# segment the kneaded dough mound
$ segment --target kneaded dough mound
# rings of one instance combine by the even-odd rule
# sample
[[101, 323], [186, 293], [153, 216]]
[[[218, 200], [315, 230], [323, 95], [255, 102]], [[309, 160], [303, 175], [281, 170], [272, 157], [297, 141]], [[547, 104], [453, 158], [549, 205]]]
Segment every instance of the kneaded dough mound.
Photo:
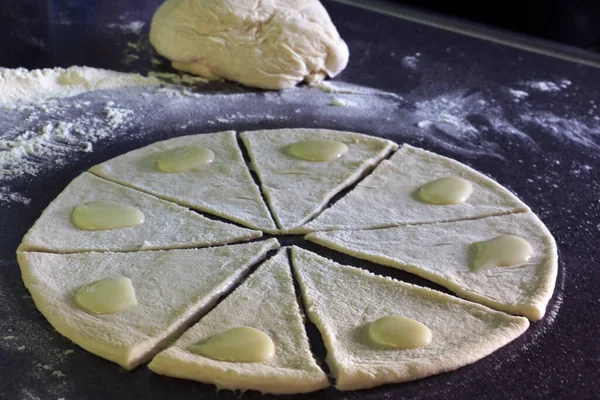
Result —
[[150, 41], [159, 53], [171, 60], [174, 68], [212, 80], [225, 79], [239, 82], [248, 86], [277, 90], [289, 88], [303, 81], [312, 82], [323, 80], [325, 76], [334, 77], [346, 67], [349, 55], [347, 45], [340, 37], [327, 12], [318, 0], [167, 0], [154, 15], [150, 33]]

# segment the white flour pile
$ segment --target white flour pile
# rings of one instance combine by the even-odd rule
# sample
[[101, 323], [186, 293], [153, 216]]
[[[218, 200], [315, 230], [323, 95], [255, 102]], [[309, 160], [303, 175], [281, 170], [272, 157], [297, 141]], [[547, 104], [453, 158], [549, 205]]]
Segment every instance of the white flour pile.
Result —
[[521, 90], [511, 89], [509, 89], [508, 92], [517, 102], [520, 100], [527, 98], [529, 95], [529, 93]]
[[145, 23], [141, 21], [131, 21], [133, 22], [123, 23], [112, 23], [106, 26], [113, 29], [118, 29], [127, 33], [140, 34], [142, 30], [145, 25]]
[[600, 122], [595, 118], [589, 124], [579, 119], [567, 117], [560, 117], [550, 112], [537, 111], [539, 112], [525, 112], [520, 117], [523, 122], [537, 125], [540, 128], [551, 135], [562, 139], [576, 142], [582, 145], [593, 149], [600, 150]]
[[406, 56], [402, 58], [401, 62], [401, 66], [408, 70], [412, 70], [413, 71], [417, 70], [418, 64], [419, 58], [418, 60], [419, 53], [416, 54], [418, 55], [412, 56]]
[[558, 92], [569, 87], [573, 83], [566, 79], [562, 79], [557, 81], [529, 81], [521, 82], [521, 85], [536, 91], [545, 92]]
[[[129, 126], [133, 115], [133, 110], [120, 108], [112, 101], [107, 101], [95, 109], [90, 101], [78, 101], [63, 103], [57, 100], [50, 100], [40, 104], [30, 105], [19, 105], [21, 112], [29, 115], [24, 122], [15, 121], [15, 126], [0, 133], [0, 201], [8, 201], [28, 203], [28, 199], [20, 194], [9, 191], [2, 183], [25, 176], [35, 176], [43, 167], [57, 167], [67, 164], [76, 152], [93, 152], [93, 144], [98, 140], [116, 135]], [[24, 130], [19, 128], [25, 126]]]
[[[2, 70], [2, 117], [0, 121], [0, 203], [29, 203], [28, 195], [14, 191], [15, 181], [22, 186], [26, 179], [66, 167], [100, 146], [132, 137], [140, 138], [143, 144], [146, 136], [182, 135], [230, 129], [243, 129], [294, 127], [320, 127], [386, 135], [400, 143], [407, 141], [417, 145], [422, 142], [432, 141], [452, 152], [467, 157], [489, 156], [502, 157], [506, 149], [499, 144], [499, 136], [537, 151], [538, 143], [532, 133], [550, 135], [559, 140], [594, 149], [600, 149], [600, 119], [596, 105], [591, 103], [588, 115], [560, 115], [532, 108], [529, 99], [538, 86], [551, 87], [546, 81], [524, 85], [518, 82], [511, 87], [498, 87], [495, 93], [470, 90], [448, 90], [441, 92], [433, 83], [419, 94], [411, 93], [405, 98], [393, 93], [336, 81], [319, 83], [313, 87], [300, 87], [280, 92], [253, 92], [232, 84], [206, 85], [203, 78], [169, 73], [154, 73], [152, 77], [79, 67], [37, 71]], [[572, 87], [565, 78], [552, 83], [562, 90], [540, 92], [535, 96], [566, 96]], [[503, 96], [518, 108], [518, 113], [508, 117], [505, 108], [493, 96]], [[518, 90], [519, 85], [528, 87], [527, 91]]]
[[74, 96], [87, 91], [145, 85], [158, 85], [159, 81], [153, 77], [144, 77], [140, 75], [86, 67], [73, 66], [66, 69], [59, 68], [36, 70], [0, 68], [0, 106], [9, 107], [14, 106], [16, 102], [39, 102], [49, 98], [62, 98]]
[[74, 152], [92, 152], [94, 143], [98, 140], [115, 134], [127, 126], [132, 117], [133, 111], [121, 108], [112, 101], [104, 101], [99, 107], [92, 105], [92, 101], [80, 100], [62, 103], [59, 99], [72, 97], [90, 91], [143, 86], [155, 86], [160, 83], [157, 78], [100, 69], [76, 66], [65, 69], [60, 68], [39, 70], [13, 69], [0, 68], [0, 107], [3, 117], [0, 121], [2, 129], [0, 133], [0, 202], [16, 202], [26, 204], [30, 202], [28, 198], [9, 189], [5, 182], [25, 176], [35, 176], [44, 164], [49, 164], [55, 167], [66, 164]]
[[495, 136], [499, 134], [525, 142], [530, 146], [535, 148], [536, 144], [529, 138], [527, 134], [518, 129], [504, 117], [502, 109], [492, 99], [488, 99], [480, 92], [469, 93], [467, 90], [444, 93], [439, 96], [415, 102], [415, 107], [413, 124], [425, 134], [455, 152], [470, 157], [482, 154], [499, 156], [499, 148]]
[[[283, 92], [248, 92], [229, 84], [228, 93], [204, 93], [193, 88], [202, 87], [206, 81], [199, 77], [167, 73], [154, 73], [150, 77], [82, 67], [72, 67], [67, 69], [27, 70], [2, 70], [0, 134], [0, 203], [30, 204], [30, 198], [13, 190], [13, 184], [44, 173], [62, 168], [94, 150], [98, 142], [106, 143], [126, 137], [142, 137], [150, 131], [172, 131], [190, 134], [232, 128], [232, 124], [270, 122], [276, 124], [285, 123], [307, 112], [313, 112], [314, 124], [321, 120], [336, 121], [377, 118], [379, 114], [390, 121], [399, 96], [350, 84], [323, 84], [316, 88], [303, 87]], [[271, 111], [264, 112], [265, 103]]]

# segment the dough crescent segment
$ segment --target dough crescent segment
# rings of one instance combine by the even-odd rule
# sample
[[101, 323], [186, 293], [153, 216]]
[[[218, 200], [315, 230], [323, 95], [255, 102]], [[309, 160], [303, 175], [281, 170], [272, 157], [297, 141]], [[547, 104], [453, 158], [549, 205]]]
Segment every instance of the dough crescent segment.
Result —
[[[391, 152], [397, 148], [396, 144], [388, 140], [356, 133], [319, 129], [281, 129], [244, 132], [240, 135], [249, 153], [253, 167], [259, 178], [262, 190], [266, 198], [276, 222], [284, 233], [300, 226], [322, 210], [334, 195], [357, 181]], [[347, 145], [350, 150], [336, 160], [326, 162], [316, 162], [297, 159], [286, 152], [288, 146], [298, 141], [323, 139], [339, 141]]]
[[[61, 253], [68, 253], [90, 251], [130, 251], [197, 247], [215, 245], [248, 240], [262, 236], [262, 232], [239, 227], [226, 223], [209, 219], [178, 205], [141, 192], [97, 177], [85, 171], [70, 183], [65, 189], [46, 209], [25, 236], [17, 251], [41, 251]], [[77, 205], [96, 200], [113, 201], [135, 207], [144, 214], [145, 220], [143, 224], [127, 228], [95, 231], [82, 230], [74, 226], [71, 221], [71, 213]]]
[[[150, 145], [127, 153], [92, 167], [89, 171], [101, 177], [151, 194], [200, 211], [218, 216], [238, 223], [253, 229], [258, 229], [270, 233], [276, 233], [277, 229], [258, 187], [251, 176], [238, 145], [235, 131], [226, 131], [221, 133], [202, 134], [180, 137], [154, 143]], [[215, 155], [214, 161], [205, 167], [180, 173], [164, 173], [156, 168], [156, 160], [164, 151], [185, 146], [201, 146], [212, 150]]]
[[[292, 250], [292, 262], [295, 275], [298, 280], [308, 317], [319, 329], [327, 349], [327, 362], [336, 380], [336, 387], [340, 390], [353, 390], [369, 388], [385, 384], [409, 381], [452, 370], [474, 362], [486, 356], [520, 336], [530, 325], [526, 318], [513, 316], [439, 292], [376, 275], [362, 269], [341, 265], [295, 246]], [[407, 350], [384, 349], [372, 346], [368, 337], [368, 323], [387, 315], [400, 315], [417, 320], [428, 326], [432, 333], [432, 342], [423, 348]]]
[[[146, 361], [163, 348], [217, 301], [220, 297], [241, 279], [251, 266], [263, 258], [269, 250], [280, 247], [276, 239], [254, 243], [199, 249], [136, 252], [132, 253], [92, 252], [72, 254], [20, 253], [18, 257], [25, 285], [31, 293], [37, 307], [57, 331], [88, 351], [118, 364], [127, 369], [131, 369]], [[90, 314], [78, 307], [74, 301], [74, 296], [79, 288], [88, 283], [113, 276], [124, 276], [131, 279], [139, 304], [120, 313], [99, 315]]]
[[[306, 235], [306, 239], [324, 246], [349, 255], [413, 273], [447, 288], [462, 297], [509, 313], [523, 315], [532, 320], [539, 320], [543, 316], [554, 289], [557, 273], [557, 249], [554, 239], [540, 220], [531, 212], [471, 220], [370, 230], [317, 232]], [[528, 241], [534, 249], [534, 256], [524, 264], [512, 267], [491, 267], [479, 272], [471, 272], [471, 265], [473, 258], [473, 243], [491, 239], [501, 235], [515, 235]]]
[[[287, 251], [283, 250], [262, 265], [238, 288], [197, 324], [188, 330], [173, 346], [158, 354], [149, 365], [150, 369], [160, 374], [215, 384], [219, 388], [248, 390], [256, 390], [265, 393], [283, 394], [304, 393], [318, 390], [329, 386], [328, 380], [325, 374], [317, 365], [311, 353], [301, 311], [298, 305], [292, 279]], [[192, 353], [186, 350], [189, 346], [200, 343], [219, 333], [239, 326], [249, 326], [262, 331], [269, 335], [275, 343], [275, 357], [270, 361], [258, 363], [237, 363], [218, 361]]]
[[[389, 160], [385, 160], [347, 195], [304, 226], [297, 229], [292, 233], [305, 233], [314, 231], [381, 228], [409, 224], [418, 224], [461, 220], [529, 211], [529, 207], [508, 190], [486, 176], [463, 164], [449, 158], [405, 144]], [[464, 203], [455, 205], [438, 205], [422, 202], [418, 197], [418, 190], [426, 183], [448, 176], [456, 176], [464, 178], [472, 184], [473, 192]]]

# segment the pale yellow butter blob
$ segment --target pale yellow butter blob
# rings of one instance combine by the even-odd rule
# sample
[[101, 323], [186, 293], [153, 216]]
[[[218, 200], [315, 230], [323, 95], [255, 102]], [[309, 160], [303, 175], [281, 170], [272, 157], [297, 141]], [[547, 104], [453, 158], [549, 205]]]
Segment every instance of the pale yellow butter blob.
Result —
[[485, 241], [474, 243], [476, 250], [474, 259], [472, 269], [475, 272], [488, 268], [498, 266], [512, 266], [521, 264], [529, 260], [534, 252], [532, 246], [525, 240], [519, 237], [511, 235], [502, 235], [495, 238]]
[[297, 158], [310, 161], [331, 161], [340, 157], [348, 151], [348, 147], [343, 143], [332, 140], [306, 140], [304, 141], [300, 141], [293, 144], [288, 147], [288, 153]]
[[269, 360], [274, 356], [275, 350], [275, 346], [271, 338], [263, 332], [254, 328], [244, 326], [231, 329], [212, 337], [207, 341], [197, 345], [193, 345], [188, 348], [189, 351], [215, 360], [234, 362], [264, 362]]
[[170, 173], [184, 172], [207, 165], [213, 162], [215, 158], [215, 154], [212, 150], [199, 146], [186, 146], [164, 151], [157, 159], [157, 167], [160, 171]]
[[110, 314], [117, 313], [138, 305], [135, 290], [130, 279], [122, 276], [102, 279], [88, 284], [82, 287], [77, 293], [75, 297], [76, 304], [83, 309], [91, 313], [98, 314]]
[[420, 199], [428, 203], [442, 205], [454, 205], [462, 203], [466, 201], [472, 193], [473, 189], [470, 182], [462, 178], [453, 176], [451, 177], [444, 177], [428, 183], [421, 187], [419, 194]]
[[413, 319], [401, 316], [386, 316], [373, 321], [369, 326], [369, 338], [377, 345], [397, 349], [413, 349], [426, 346], [431, 342], [432, 334], [429, 328], [422, 323]]
[[78, 228], [86, 230], [106, 230], [136, 226], [144, 223], [145, 219], [143, 213], [134, 207], [116, 202], [100, 200], [89, 202], [78, 206], [71, 212], [71, 222]]

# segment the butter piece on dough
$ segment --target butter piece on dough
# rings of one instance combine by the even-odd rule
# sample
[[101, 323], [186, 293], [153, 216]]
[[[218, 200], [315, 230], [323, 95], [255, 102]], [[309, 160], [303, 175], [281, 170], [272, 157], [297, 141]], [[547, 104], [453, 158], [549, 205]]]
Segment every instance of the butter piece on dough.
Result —
[[[396, 144], [388, 140], [356, 133], [321, 129], [282, 129], [244, 132], [240, 135], [249, 153], [252, 163], [261, 183], [261, 187], [277, 223], [284, 233], [302, 225], [324, 208], [332, 197], [358, 180], [391, 152], [397, 148]], [[287, 150], [290, 145], [303, 140], [334, 140], [345, 144], [348, 148], [347, 152], [333, 161], [317, 162], [299, 159], [289, 154]]]
[[[298, 280], [308, 317], [319, 329], [327, 349], [327, 362], [336, 380], [336, 387], [340, 390], [358, 390], [390, 383], [398, 383], [418, 379], [459, 368], [479, 360], [512, 341], [526, 331], [529, 325], [527, 318], [513, 316], [433, 290], [401, 282], [357, 268], [344, 266], [295, 246], [292, 250], [292, 262], [295, 275]], [[399, 315], [414, 319], [426, 325], [432, 332], [431, 342], [424, 347], [407, 350], [392, 349], [373, 346], [368, 335], [369, 323], [387, 315]]]
[[[262, 232], [243, 228], [230, 224], [209, 219], [176, 204], [106, 180], [85, 172], [72, 181], [46, 209], [24, 237], [17, 251], [43, 251], [61, 253], [68, 253], [88, 251], [128, 251], [182, 248], [208, 246], [248, 240], [262, 236]], [[144, 216], [144, 223], [126, 228], [93, 231], [78, 228], [71, 222], [71, 212], [79, 205], [98, 200], [115, 202], [137, 208]]]
[[[38, 309], [59, 332], [88, 351], [118, 364], [127, 369], [131, 369], [146, 361], [163, 348], [205, 312], [247, 273], [251, 266], [263, 258], [268, 251], [280, 247], [276, 239], [254, 243], [198, 249], [134, 252], [130, 253], [94, 252], [72, 254], [18, 253], [18, 259], [25, 285], [29, 290]], [[76, 305], [74, 297], [80, 287], [88, 283], [113, 276], [123, 276], [131, 279], [139, 305], [115, 314], [95, 315], [87, 312]]]
[[[159, 374], [216, 384], [220, 388], [235, 390], [257, 390], [264, 393], [287, 394], [312, 392], [329, 386], [326, 375], [317, 365], [310, 350], [307, 336], [304, 328], [303, 317], [296, 299], [287, 252], [283, 250], [261, 266], [245, 282], [198, 323], [189, 330], [171, 347], [157, 355], [149, 365], [150, 369]], [[189, 347], [205, 341], [227, 330], [242, 326], [247, 326], [260, 330], [271, 337], [275, 345], [275, 355], [270, 361], [256, 363], [241, 363], [218, 361], [190, 352]]]
[[[263, 200], [259, 189], [249, 172], [237, 143], [235, 131], [227, 131], [210, 134], [202, 134], [179, 137], [155, 143], [119, 156], [91, 168], [90, 172], [104, 178], [151, 194], [160, 198], [172, 201], [178, 204], [233, 221], [253, 229], [258, 229], [270, 233], [277, 233], [277, 229]], [[156, 165], [158, 157], [166, 151], [185, 146], [201, 146], [214, 152], [214, 161], [202, 168], [176, 173], [166, 173], [159, 170]]]
[[[508, 190], [486, 176], [463, 164], [449, 158], [405, 144], [401, 149], [388, 160], [383, 161], [376, 169], [347, 195], [304, 226], [294, 230], [294, 233], [304, 233], [323, 230], [366, 229], [388, 227], [409, 224], [415, 224], [461, 220], [529, 211], [529, 207]], [[462, 177], [473, 185], [473, 192], [464, 203], [452, 205], [440, 205], [427, 203], [419, 199], [418, 192], [422, 186], [437, 179], [450, 176]]]
[[[509, 313], [523, 315], [532, 320], [538, 320], [543, 317], [547, 304], [553, 293], [558, 269], [556, 244], [552, 236], [540, 220], [533, 213], [529, 212], [473, 220], [369, 230], [318, 232], [307, 235], [306, 239], [335, 250], [360, 258], [413, 273], [447, 288], [462, 297]], [[527, 241], [533, 248], [533, 256], [521, 265], [509, 267], [495, 267], [476, 272], [471, 271], [474, 257], [474, 243], [494, 238], [501, 235], [514, 235]]]

